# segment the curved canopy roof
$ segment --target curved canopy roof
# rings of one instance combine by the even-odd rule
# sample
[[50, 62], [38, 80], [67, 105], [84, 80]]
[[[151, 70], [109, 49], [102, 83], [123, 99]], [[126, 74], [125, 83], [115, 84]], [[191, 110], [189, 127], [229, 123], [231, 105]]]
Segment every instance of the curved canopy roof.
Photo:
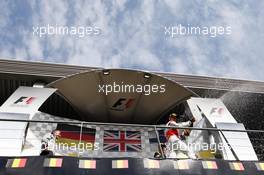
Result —
[[140, 71], [119, 69], [112, 69], [108, 70], [98, 70], [83, 72], [64, 78], [62, 78], [48, 85], [50, 87], [58, 88], [58, 93], [63, 97], [79, 112], [81, 117], [80, 120], [88, 121], [105, 122], [130, 123], [147, 124], [154, 124], [160, 117], [178, 104], [186, 100], [195, 94], [193, 92], [174, 82], [160, 76]]

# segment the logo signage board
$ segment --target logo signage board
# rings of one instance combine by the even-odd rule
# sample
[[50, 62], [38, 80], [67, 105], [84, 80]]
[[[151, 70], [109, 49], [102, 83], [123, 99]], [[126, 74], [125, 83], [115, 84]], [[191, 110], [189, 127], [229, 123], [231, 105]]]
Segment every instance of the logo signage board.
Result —
[[21, 86], [9, 97], [1, 107], [0, 110], [1, 112], [24, 113], [31, 113], [37, 111], [42, 104], [46, 101], [49, 96], [53, 94], [56, 90], [57, 89], [49, 88], [45, 88], [27, 87]]
[[135, 99], [133, 98], [120, 98], [112, 105], [111, 110], [119, 111], [123, 111], [131, 107], [134, 103]]
[[[203, 113], [213, 127], [216, 125], [214, 124], [218, 122], [233, 123], [237, 123], [237, 122], [228, 110], [224, 104], [221, 100], [222, 99], [217, 99], [201, 98], [193, 97], [187, 101], [191, 111], [194, 116], [196, 117], [197, 121], [201, 120], [202, 119], [201, 112]], [[200, 107], [200, 111], [199, 109]]]

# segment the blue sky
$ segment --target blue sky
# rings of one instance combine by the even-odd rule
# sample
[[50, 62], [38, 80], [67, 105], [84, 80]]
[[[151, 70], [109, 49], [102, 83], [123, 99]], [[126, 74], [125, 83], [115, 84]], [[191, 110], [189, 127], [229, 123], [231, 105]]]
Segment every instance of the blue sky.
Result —
[[[69, 0], [22, 0], [18, 1], [0, 0], [0, 58], [48, 62], [114, 68], [129, 68], [163, 72], [170, 72], [184, 74], [204, 75], [256, 80], [264, 80], [264, 29], [264, 1], [230, 0], [194, 0], [190, 1], [182, 0], [114, 0], [110, 1], [104, 0], [85, 0], [81, 1]], [[200, 35], [193, 35], [177, 36], [173, 38], [164, 35], [164, 26], [175, 26], [180, 24], [194, 26], [229, 26], [233, 29], [231, 35], [222, 35], [215, 37]], [[80, 38], [75, 36], [65, 35], [47, 35], [43, 37], [33, 35], [33, 27], [49, 25], [57, 26], [95, 26], [101, 29], [100, 35]]]

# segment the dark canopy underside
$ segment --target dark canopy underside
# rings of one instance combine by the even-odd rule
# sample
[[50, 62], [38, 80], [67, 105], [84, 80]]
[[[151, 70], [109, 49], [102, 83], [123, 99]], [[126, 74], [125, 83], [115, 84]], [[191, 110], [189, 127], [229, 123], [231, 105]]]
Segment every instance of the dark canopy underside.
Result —
[[[88, 121], [107, 122], [129, 123], [152, 124], [156, 122], [160, 117], [178, 104], [184, 101], [194, 95], [194, 93], [180, 85], [167, 79], [154, 74], [147, 73], [139, 71], [118, 69], [112, 69], [108, 70], [98, 70], [83, 72], [64, 78], [62, 78], [48, 85], [50, 87], [58, 88], [58, 93], [68, 101], [79, 113], [81, 117], [80, 120]], [[115, 92], [109, 92], [106, 96], [106, 85], [108, 90], [117, 91]], [[117, 87], [114, 89], [114, 84]], [[152, 93], [149, 93], [151, 88]]]

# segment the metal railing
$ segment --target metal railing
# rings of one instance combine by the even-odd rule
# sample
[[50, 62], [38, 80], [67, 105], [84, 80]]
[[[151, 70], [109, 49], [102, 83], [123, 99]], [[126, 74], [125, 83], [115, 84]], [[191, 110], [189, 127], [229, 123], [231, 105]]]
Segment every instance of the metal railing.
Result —
[[[80, 127], [79, 128], [79, 130], [73, 131], [68, 131], [66, 130], [63, 132], [68, 133], [66, 132], [73, 133], [78, 133], [79, 137], [78, 142], [81, 143], [85, 141], [83, 138], [84, 135], [90, 133], [83, 129], [88, 127], [86, 126], [99, 126], [104, 127], [108, 126], [115, 127], [121, 127], [140, 128], [144, 128], [147, 130], [151, 130], [155, 132], [158, 146], [159, 146], [158, 150], [159, 150], [161, 154], [161, 158], [165, 158], [164, 152], [160, 150], [162, 150], [160, 136], [158, 131], [160, 130], [169, 129], [178, 129], [182, 130], [186, 129], [193, 130], [213, 132], [217, 132], [222, 135], [225, 140], [230, 148], [235, 158], [238, 160], [238, 157], [232, 147], [228, 142], [223, 133], [224, 132], [240, 132], [247, 133], [250, 135], [250, 139], [253, 144], [253, 146], [259, 158], [262, 160], [264, 156], [263, 150], [264, 146], [264, 130], [237, 130], [227, 129], [209, 128], [187, 127], [180, 127], [160, 125], [154, 125], [134, 124], [112, 123], [89, 122], [68, 121], [64, 121], [60, 120], [61, 121], [41, 120], [28, 120], [18, 119], [14, 120], [8, 119], [0, 119], [0, 121], [13, 122], [24, 122], [29, 124], [35, 124], [39, 123], [44, 124], [63, 124]], [[38, 138], [28, 138], [26, 133], [24, 139], [24, 143], [31, 141], [37, 141], [40, 139]], [[0, 140], [14, 140], [18, 138], [14, 138], [2, 137]], [[5, 130], [10, 130], [10, 129], [0, 129], [0, 133]], [[13, 132], [19, 129], [14, 128], [12, 128]], [[10, 149], [10, 147], [7, 148], [1, 147], [1, 149]], [[27, 127], [26, 130], [30, 129], [30, 127]], [[80, 156], [79, 152], [77, 156]], [[27, 133], [27, 131], [24, 132]], [[257, 138], [254, 137], [256, 136]]]
[[154, 128], [160, 128], [167, 129], [165, 128], [184, 129], [197, 130], [216, 131], [220, 131], [240, 132], [246, 132], [248, 133], [253, 132], [260, 133], [264, 133], [264, 130], [239, 130], [227, 129], [211, 128], [207, 128], [189, 127], [177, 127], [173, 126], [157, 125], [152, 125], [136, 124], [132, 124], [114, 123], [88, 122], [67, 121], [58, 120], [54, 121], [48, 120], [26, 120], [20, 119], [22, 120], [14, 119], [16, 120], [8, 119], [0, 119], [0, 121], [17, 122], [21, 122], [40, 123], [48, 123], [59, 124], [63, 124], [88, 125], [92, 125], [111, 126], [137, 127]]

